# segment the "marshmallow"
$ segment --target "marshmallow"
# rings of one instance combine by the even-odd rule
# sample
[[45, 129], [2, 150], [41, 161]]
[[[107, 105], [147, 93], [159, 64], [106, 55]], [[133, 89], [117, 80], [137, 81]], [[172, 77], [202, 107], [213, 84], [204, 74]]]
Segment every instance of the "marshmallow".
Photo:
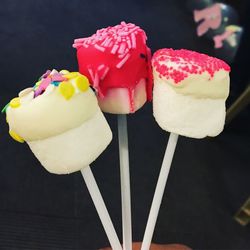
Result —
[[10, 135], [16, 140], [20, 142], [26, 141], [32, 151], [41, 163], [49, 172], [57, 174], [68, 174], [77, 171], [87, 166], [97, 158], [109, 144], [112, 138], [112, 133], [107, 122], [100, 109], [95, 94], [89, 86], [88, 79], [84, 76], [77, 72], [69, 72], [65, 70], [58, 72], [54, 70], [52, 71], [47, 71], [35, 85], [33, 88], [28, 88], [20, 92], [18, 97], [11, 100], [6, 109], [6, 116], [9, 127]]
[[223, 130], [225, 121], [225, 101], [229, 94], [229, 74], [230, 68], [226, 63], [219, 59], [211, 57], [207, 55], [187, 50], [160, 49], [154, 54], [152, 60], [154, 84], [153, 95], [153, 111], [155, 119], [161, 128], [170, 132], [193, 138], [202, 138], [208, 136], [216, 136]]
[[90, 83], [96, 90], [99, 105], [103, 111], [115, 114], [126, 114], [133, 113], [144, 105], [145, 102], [152, 99], [152, 76], [150, 60], [151, 60], [151, 53], [146, 44], [147, 38], [144, 31], [139, 27], [130, 23], [121, 22], [121, 24], [111, 27], [103, 28], [90, 37], [85, 38], [75, 39], [73, 46], [77, 49], [77, 56], [79, 67], [79, 71], [90, 79]]

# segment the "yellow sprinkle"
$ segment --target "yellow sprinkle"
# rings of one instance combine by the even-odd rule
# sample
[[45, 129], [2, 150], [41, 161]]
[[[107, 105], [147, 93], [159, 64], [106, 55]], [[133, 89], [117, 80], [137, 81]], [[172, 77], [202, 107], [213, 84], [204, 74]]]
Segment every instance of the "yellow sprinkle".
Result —
[[8, 123], [8, 118], [6, 114], [6, 123]]
[[17, 98], [13, 98], [10, 102], [10, 106], [13, 108], [16, 108], [20, 106], [21, 105], [20, 102], [20, 98], [19, 97], [15, 97]]
[[70, 82], [64, 82], [66, 81], [62, 82], [61, 82], [59, 86], [59, 90], [62, 95], [63, 95], [66, 100], [70, 99], [74, 94], [75, 90], [73, 86]]
[[37, 81], [39, 82], [36, 82], [35, 86], [39, 86], [41, 83], [41, 81]]
[[228, 31], [235, 32], [239, 31], [237, 32], [241, 31], [241, 27], [240, 27], [236, 25], [228, 25], [230, 26], [226, 26], [225, 30]]
[[18, 134], [11, 130], [10, 129], [9, 133], [12, 138], [17, 141], [21, 143], [25, 142], [24, 141], [24, 139], [18, 135]]
[[79, 75], [75, 80], [77, 86], [79, 90], [82, 90], [80, 91], [84, 92], [88, 90], [89, 84], [88, 78], [82, 75]]
[[73, 72], [66, 74], [63, 76], [69, 79], [71, 79], [76, 77], [80, 74], [77, 72]]
[[71, 73], [67, 70], [62, 70], [58, 73], [64, 74], [68, 74]]

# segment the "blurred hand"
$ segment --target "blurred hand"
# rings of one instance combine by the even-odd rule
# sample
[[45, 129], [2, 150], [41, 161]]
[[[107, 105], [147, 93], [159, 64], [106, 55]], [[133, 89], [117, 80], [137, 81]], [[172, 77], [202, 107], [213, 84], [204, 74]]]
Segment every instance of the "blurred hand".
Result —
[[[152, 243], [150, 249], [151, 250], [192, 250], [192, 249], [184, 245], [176, 244], [159, 245], [157, 244]], [[139, 250], [141, 249], [141, 245], [142, 243], [140, 242], [136, 242], [138, 243], [133, 243], [133, 250]], [[112, 249], [108, 247], [109, 248], [103, 248], [98, 250], [112, 250]]]

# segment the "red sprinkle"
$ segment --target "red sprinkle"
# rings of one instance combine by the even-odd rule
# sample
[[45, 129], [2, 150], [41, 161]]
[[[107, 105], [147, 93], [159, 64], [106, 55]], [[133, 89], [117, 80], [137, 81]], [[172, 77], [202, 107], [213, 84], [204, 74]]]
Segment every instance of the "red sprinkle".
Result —
[[165, 77], [167, 79], [171, 79], [177, 84], [179, 83], [192, 74], [201, 74], [205, 72], [208, 72], [211, 78], [213, 77], [215, 72], [221, 70], [221, 69], [230, 72], [230, 66], [223, 61], [217, 58], [212, 57], [205, 54], [183, 49], [179, 50], [167, 49], [160, 49], [154, 53], [152, 60], [152, 64], [161, 77]]

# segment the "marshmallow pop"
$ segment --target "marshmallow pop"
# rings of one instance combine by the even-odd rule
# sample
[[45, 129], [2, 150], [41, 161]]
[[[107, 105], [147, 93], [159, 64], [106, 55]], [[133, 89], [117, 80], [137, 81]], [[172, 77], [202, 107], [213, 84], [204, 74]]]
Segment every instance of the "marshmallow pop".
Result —
[[18, 97], [16, 97], [7, 104], [3, 111], [6, 112], [6, 118], [9, 125], [9, 132], [13, 139], [22, 142], [26, 141], [32, 151], [37, 158], [47, 171], [56, 174], [67, 174], [81, 170], [84, 179], [94, 203], [108, 237], [112, 248], [117, 249], [121, 249], [119, 241], [99, 190], [89, 166], [104, 150], [108, 145], [112, 138], [112, 133], [107, 122], [100, 109], [95, 95], [90, 87], [87, 77], [77, 72], [49, 70], [39, 78], [34, 87], [27, 88], [20, 92]]
[[222, 60], [203, 54], [192, 51], [186, 50], [161, 49], [156, 52], [152, 59], [154, 82], [154, 90], [153, 109], [155, 118], [161, 128], [170, 132], [193, 138], [202, 138], [208, 136], [217, 136], [223, 130], [225, 121], [225, 101], [229, 94], [229, 75], [230, 67]]
[[151, 242], [163, 194], [178, 138], [178, 134], [188, 137], [197, 138], [202, 138], [208, 136], [216, 136], [223, 130], [225, 121], [225, 102], [229, 92], [229, 74], [230, 68], [226, 63], [219, 59], [211, 57], [207, 55], [187, 50], [159, 49], [153, 56], [152, 60], [154, 84], [153, 97], [153, 110], [155, 119], [161, 128], [167, 131], [171, 132], [163, 161], [150, 211], [141, 250], [148, 250]]
[[118, 132], [120, 163], [121, 183], [123, 234], [123, 243], [125, 249], [132, 249], [131, 209], [130, 200], [130, 184], [129, 165], [128, 144], [126, 114], [133, 113], [143, 106], [146, 101], [152, 99], [152, 81], [151, 58], [151, 53], [146, 44], [147, 37], [144, 31], [139, 27], [134, 24], [130, 23], [121, 22], [121, 24], [111, 27], [101, 29], [91, 36], [86, 38], [75, 39], [73, 46], [77, 49], [77, 56], [79, 67], [79, 71], [89, 77], [91, 85], [95, 88], [100, 108], [105, 112], [118, 114]]
[[64, 70], [60, 72], [54, 71], [47, 71], [35, 85], [35, 87], [25, 89], [19, 93], [19, 96], [11, 100], [6, 109], [6, 115], [9, 126], [9, 132], [12, 137], [20, 142], [26, 141], [32, 151], [47, 171], [57, 174], [68, 174], [79, 170], [88, 165], [96, 159], [108, 145], [112, 138], [112, 133], [102, 113], [99, 108], [95, 95], [89, 85], [88, 79], [84, 76], [77, 72], [69, 72]]
[[102, 111], [115, 114], [126, 114], [133, 113], [144, 105], [145, 102], [152, 99], [152, 81], [150, 59], [151, 61], [151, 53], [146, 44], [147, 37], [144, 31], [139, 27], [131, 23], [120, 22], [121, 24], [111, 27], [101, 29], [91, 36], [86, 38], [75, 39], [73, 46], [77, 49], [77, 56], [79, 67], [79, 72], [87, 76], [90, 80], [91, 85], [95, 88], [98, 97], [98, 101]]

